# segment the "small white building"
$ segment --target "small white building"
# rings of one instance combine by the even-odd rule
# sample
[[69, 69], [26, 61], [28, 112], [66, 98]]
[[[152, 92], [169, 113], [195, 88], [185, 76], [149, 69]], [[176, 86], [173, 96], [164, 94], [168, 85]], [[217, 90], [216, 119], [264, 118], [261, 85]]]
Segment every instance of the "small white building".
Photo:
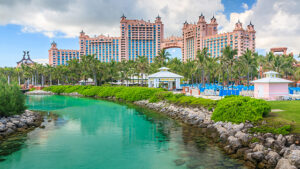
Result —
[[257, 98], [261, 98], [269, 100], [275, 100], [279, 99], [279, 97], [283, 96], [287, 96], [289, 95], [288, 84], [291, 83], [292, 83], [292, 81], [276, 77], [279, 73], [272, 71], [271, 71], [263, 73], [267, 76], [264, 78], [252, 81], [253, 84], [254, 82], [254, 97]]
[[169, 90], [178, 89], [180, 89], [180, 79], [184, 77], [182, 76], [168, 71], [169, 69], [170, 68], [163, 67], [159, 69], [160, 71], [151, 75], [148, 76], [148, 87], [152, 87], [157, 88], [161, 87], [166, 88]]

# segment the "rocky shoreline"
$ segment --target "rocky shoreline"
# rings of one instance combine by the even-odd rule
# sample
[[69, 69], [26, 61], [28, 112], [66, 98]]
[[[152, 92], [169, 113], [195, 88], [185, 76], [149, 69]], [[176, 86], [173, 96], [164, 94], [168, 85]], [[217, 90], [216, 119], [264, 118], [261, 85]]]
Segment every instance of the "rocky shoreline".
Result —
[[19, 115], [15, 115], [8, 117], [4, 117], [0, 118], [0, 140], [4, 139], [16, 133], [21, 132], [26, 132], [33, 128], [38, 127], [40, 126], [43, 120], [42, 115], [41, 117], [40, 113], [34, 112], [29, 110], [25, 110], [25, 111], [23, 114]]
[[[235, 158], [238, 158], [244, 160], [246, 165], [251, 168], [265, 168], [288, 169], [295, 169], [300, 168], [300, 147], [294, 143], [299, 143], [299, 138], [293, 135], [276, 135], [269, 133], [263, 134], [261, 133], [251, 134], [247, 131], [254, 126], [250, 123], [235, 124], [223, 122], [214, 122], [210, 120], [212, 113], [204, 108], [200, 109], [196, 108], [180, 107], [166, 102], [150, 103], [146, 100], [142, 101], [136, 101], [135, 104], [141, 106], [166, 114], [175, 119], [179, 119], [186, 123], [211, 131], [209, 137], [212, 137], [220, 143], [224, 149], [225, 152]], [[216, 132], [211, 132], [213, 130]]]
[[[252, 134], [247, 131], [254, 126], [250, 123], [233, 124], [230, 122], [218, 122], [214, 123], [211, 119], [212, 112], [204, 108], [193, 108], [177, 106], [164, 101], [156, 103], [151, 103], [147, 100], [133, 102], [136, 105], [147, 108], [166, 114], [172, 118], [181, 120], [186, 123], [199, 127], [207, 133], [207, 136], [215, 140], [222, 145], [225, 152], [235, 158], [244, 160], [246, 165], [250, 168], [256, 168], [267, 169], [271, 168], [280, 169], [295, 169], [300, 168], [300, 138], [295, 135], [277, 135], [270, 133], [256, 133]], [[43, 91], [36, 92], [27, 93], [27, 94], [50, 95], [56, 94], [55, 93]], [[59, 95], [76, 96], [83, 96], [77, 93], [63, 93]], [[110, 100], [115, 100], [115, 98], [107, 98]]]

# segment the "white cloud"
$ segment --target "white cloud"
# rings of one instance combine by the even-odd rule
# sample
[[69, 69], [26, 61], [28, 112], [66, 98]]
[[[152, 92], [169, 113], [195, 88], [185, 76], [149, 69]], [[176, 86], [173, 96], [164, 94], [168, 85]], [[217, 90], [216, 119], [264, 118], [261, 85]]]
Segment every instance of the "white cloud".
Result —
[[159, 13], [165, 26], [165, 36], [176, 35], [181, 36], [182, 23], [186, 20], [189, 22], [197, 22], [199, 15], [203, 12], [208, 22], [214, 12], [219, 24], [220, 32], [232, 31], [238, 19], [246, 26], [251, 20], [254, 25], [257, 32], [256, 47], [260, 49], [269, 49], [276, 46], [286, 46], [291, 51], [297, 54], [299, 53], [300, 39], [300, 12], [299, 8], [300, 4], [300, 0], [258, 0], [255, 4], [250, 7], [246, 4], [241, 4], [245, 11], [241, 13], [231, 13], [228, 20], [224, 12], [224, 7], [220, 0], [151, 0], [128, 0], [124, 1], [120, 0], [91, 0], [87, 1], [83, 0], [49, 0], [45, 1], [35, 0], [0, 0], [0, 25], [13, 24], [23, 25], [23, 32], [40, 32], [51, 38], [58, 36], [62, 32], [67, 37], [76, 37], [82, 29], [90, 35], [107, 34], [114, 36], [120, 36], [119, 23], [120, 17], [124, 12], [128, 19], [141, 19], [154, 21], [155, 18]]
[[42, 58], [38, 59], [32, 59], [33, 61], [38, 63], [39, 64], [43, 64], [44, 65], [49, 64], [49, 59], [45, 59]]
[[300, 16], [300, 12], [298, 8], [300, 5], [300, 1], [296, 0], [276, 0], [278, 1], [270, 0], [257, 0], [257, 2], [252, 8], [241, 13], [231, 13], [229, 22], [228, 20], [223, 21], [224, 27], [222, 31], [232, 31], [233, 28], [238, 19], [243, 23], [244, 29], [248, 25], [250, 21], [255, 25], [256, 35], [256, 47], [260, 49], [266, 49], [266, 51], [273, 47], [279, 47], [281, 46], [288, 47], [288, 52], [292, 52], [297, 55], [300, 51], [300, 22], [299, 24]]
[[120, 34], [119, 25], [120, 17], [124, 12], [128, 19], [141, 19], [154, 21], [156, 17], [159, 13], [165, 26], [165, 35], [181, 35], [182, 23], [186, 20], [191, 21], [195, 21], [201, 13], [211, 16], [215, 12], [222, 12], [224, 8], [220, 0], [163, 0], [165, 1], [157, 0], [128, 0], [124, 1], [120, 0], [111, 0], [107, 1], [103, 0], [91, 0], [87, 1], [83, 0], [49, 0], [45, 1], [35, 0], [8, 0], [10, 1], [0, 0], [0, 25], [11, 24], [18, 24], [24, 26], [23, 31], [30, 32], [40, 32], [50, 37], [57, 36], [57, 32], [63, 32], [66, 37], [74, 37], [79, 35], [79, 33], [82, 29], [89, 34], [93, 35], [96, 34], [109, 34], [115, 36], [119, 36]]
[[248, 5], [246, 3], [242, 3], [242, 7], [246, 10], [248, 9]]

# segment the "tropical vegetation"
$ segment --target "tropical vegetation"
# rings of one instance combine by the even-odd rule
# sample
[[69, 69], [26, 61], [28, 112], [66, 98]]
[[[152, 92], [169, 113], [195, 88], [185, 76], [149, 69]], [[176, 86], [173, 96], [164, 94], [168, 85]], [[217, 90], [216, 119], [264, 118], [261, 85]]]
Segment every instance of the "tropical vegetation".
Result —
[[223, 121], [228, 122], [239, 123], [248, 121], [255, 122], [263, 119], [263, 117], [266, 117], [271, 110], [271, 107], [265, 100], [252, 98], [251, 97], [235, 96], [228, 96], [218, 102], [217, 106], [212, 115], [212, 120], [217, 121]]
[[0, 75], [5, 76], [8, 83], [15, 82], [22, 84], [47, 86], [65, 84], [71, 85], [76, 84], [81, 80], [85, 81], [89, 78], [93, 79], [98, 86], [108, 83], [120, 81], [123, 85], [134, 82], [144, 87], [145, 83], [143, 76], [157, 72], [159, 68], [165, 66], [171, 69], [171, 71], [184, 76], [183, 80], [187, 83], [201, 83], [204, 85], [207, 83], [217, 83], [225, 85], [238, 84], [250, 85], [250, 81], [262, 77], [261, 73], [270, 70], [278, 71], [282, 77], [288, 78], [296, 80], [300, 79], [300, 67], [295, 67], [296, 61], [292, 55], [275, 55], [270, 52], [265, 56], [259, 55], [247, 49], [242, 56], [236, 58], [237, 52], [229, 47], [225, 47], [222, 52], [222, 56], [215, 58], [211, 58], [207, 48], [197, 52], [195, 60], [188, 60], [183, 62], [177, 58], [169, 59], [170, 54], [165, 50], [161, 50], [155, 58], [153, 63], [149, 63], [148, 57], [143, 56], [139, 56], [134, 60], [117, 62], [113, 61], [109, 62], [101, 62], [91, 55], [86, 56], [82, 56], [80, 60], [76, 59], [69, 60], [66, 65], [60, 65], [53, 67], [48, 65], [44, 66], [36, 63], [30, 66], [26, 65], [15, 68], [0, 68]]
[[16, 84], [8, 84], [5, 78], [1, 77], [0, 78], [0, 117], [5, 116], [9, 116], [23, 113], [25, 110], [26, 109], [25, 104], [25, 97], [21, 91], [20, 92], [20, 87]]

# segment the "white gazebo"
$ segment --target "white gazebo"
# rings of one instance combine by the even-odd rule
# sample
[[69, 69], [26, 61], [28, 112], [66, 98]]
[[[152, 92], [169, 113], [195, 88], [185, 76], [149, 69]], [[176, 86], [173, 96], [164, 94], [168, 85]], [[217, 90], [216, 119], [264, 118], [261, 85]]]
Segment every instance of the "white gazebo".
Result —
[[169, 69], [170, 68], [163, 67], [159, 69], [160, 71], [151, 75], [148, 76], [148, 87], [150, 87], [159, 88], [161, 83], [162, 86], [168, 86], [166, 87], [170, 90], [175, 89], [180, 89], [180, 79], [184, 77], [182, 76], [168, 71]]

